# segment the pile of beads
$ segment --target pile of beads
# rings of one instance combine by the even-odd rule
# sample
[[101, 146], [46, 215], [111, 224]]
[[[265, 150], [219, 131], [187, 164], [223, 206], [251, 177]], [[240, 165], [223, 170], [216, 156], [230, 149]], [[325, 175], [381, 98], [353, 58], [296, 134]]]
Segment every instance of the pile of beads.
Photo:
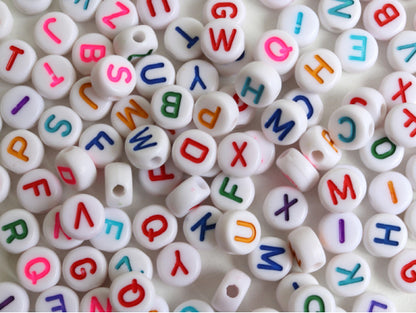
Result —
[[201, 1], [179, 0], [37, 0], [4, 0], [0, 2], [0, 164], [0, 244], [3, 251], [0, 255], [4, 270], [0, 272], [0, 311], [231, 311], [244, 310], [267, 311], [404, 310], [414, 307], [407, 294], [416, 292], [415, 205], [412, 192], [416, 187], [415, 138], [416, 94], [415, 27], [409, 20], [416, 12], [416, 6], [408, 0], [320, 0], [315, 3], [299, 0], [213, 0]]

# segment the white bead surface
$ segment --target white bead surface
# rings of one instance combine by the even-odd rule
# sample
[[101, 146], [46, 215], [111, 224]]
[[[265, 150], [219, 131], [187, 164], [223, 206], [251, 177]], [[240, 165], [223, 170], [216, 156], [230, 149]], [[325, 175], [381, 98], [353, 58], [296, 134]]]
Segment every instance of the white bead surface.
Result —
[[330, 312], [335, 311], [335, 305], [336, 307], [334, 296], [325, 287], [318, 285], [312, 285], [308, 286], [304, 286], [297, 289], [290, 297], [288, 307], [289, 311], [315, 311], [317, 310], [325, 312]]
[[416, 132], [412, 125], [416, 120], [416, 111], [413, 105], [409, 103], [402, 103], [394, 106], [390, 109], [386, 116], [384, 124], [384, 129], [389, 139], [398, 145], [408, 148], [416, 147], [416, 140], [415, 136]]
[[136, 0], [137, 9], [138, 13], [142, 22], [157, 30], [163, 29], [167, 27], [167, 25], [178, 17], [180, 12], [180, 0], [170, 0], [156, 1]]
[[401, 291], [409, 293], [416, 293], [415, 283], [415, 277], [414, 272], [412, 269], [416, 261], [416, 250], [414, 249], [407, 248], [392, 258], [390, 260], [388, 265], [387, 272], [390, 281], [394, 287]]
[[391, 109], [393, 106], [404, 103], [412, 103], [416, 101], [416, 78], [410, 73], [406, 71], [396, 71], [390, 73], [383, 78], [378, 89], [385, 99], [388, 108]]
[[106, 204], [110, 207], [122, 208], [131, 205], [133, 201], [133, 182], [131, 166], [129, 164], [120, 162], [115, 162], [106, 165], [104, 169], [105, 190]]
[[62, 310], [62, 312], [75, 312], [79, 310], [79, 299], [77, 294], [71, 289], [65, 286], [56, 285], [44, 291], [37, 297], [35, 305], [35, 310], [38, 312], [52, 312]]
[[357, 312], [366, 311], [373, 311], [378, 310], [386, 312], [396, 312], [396, 307], [393, 301], [392, 301], [386, 296], [382, 294], [371, 292], [366, 292], [355, 298], [353, 305], [352, 311]]
[[319, 94], [314, 93], [306, 92], [298, 88], [291, 90], [284, 95], [284, 99], [291, 100], [300, 103], [305, 111], [307, 115], [308, 123], [308, 128], [319, 123], [322, 117], [324, 108], [322, 100]]
[[28, 312], [29, 310], [30, 302], [29, 297], [25, 289], [16, 283], [7, 281], [0, 282], [0, 292], [5, 299], [2, 303], [2, 309], [6, 311], [15, 312]]
[[139, 272], [146, 276], [147, 278], [152, 279], [153, 275], [153, 267], [152, 262], [149, 256], [139, 249], [132, 247], [126, 247], [114, 253], [111, 258], [108, 265], [108, 274], [109, 278], [113, 281], [117, 277], [125, 273], [130, 272]]
[[337, 33], [347, 30], [352, 29], [356, 25], [359, 20], [361, 16], [361, 5], [360, 1], [356, 0], [351, 1], [346, 4], [340, 4], [336, 1], [332, 0], [323, 0], [319, 2], [318, 12], [319, 16], [321, 25], [326, 29], [332, 32]]
[[89, 21], [93, 18], [98, 6], [101, 1], [99, 0], [90, 0], [80, 3], [80, 1], [72, 1], [60, 0], [59, 5], [62, 11], [71, 17], [74, 21], [79, 22], [84, 22]]

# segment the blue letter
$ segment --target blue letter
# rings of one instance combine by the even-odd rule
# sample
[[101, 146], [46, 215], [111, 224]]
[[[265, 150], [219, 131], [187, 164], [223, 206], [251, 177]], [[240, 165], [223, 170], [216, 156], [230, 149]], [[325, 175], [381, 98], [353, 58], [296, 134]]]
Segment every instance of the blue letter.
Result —
[[216, 225], [217, 224], [213, 224], [207, 225], [207, 220], [213, 215], [211, 214], [213, 213], [209, 212], [206, 214], [191, 227], [191, 231], [195, 231], [199, 226], [201, 228], [200, 237], [200, 241], [204, 241], [205, 239], [205, 232], [208, 230], [215, 229]]
[[104, 150], [104, 148], [103, 144], [101, 144], [99, 140], [103, 137], [110, 145], [114, 145], [114, 141], [108, 136], [108, 134], [103, 131], [100, 131], [97, 135], [97, 136], [92, 139], [85, 147], [86, 150], [90, 150], [95, 144], [97, 146], [99, 150]]
[[383, 239], [379, 238], [374, 238], [374, 242], [376, 243], [388, 245], [397, 246], [399, 245], [399, 242], [391, 240], [390, 239], [390, 235], [391, 231], [400, 231], [401, 229], [399, 226], [391, 225], [380, 223], [376, 223], [376, 227], [381, 229], [385, 229], [385, 236]]
[[281, 247], [277, 247], [265, 245], [260, 245], [260, 250], [271, 251], [267, 253], [264, 253], [260, 258], [268, 264], [257, 264], [257, 268], [261, 269], [281, 271], [284, 268], [279, 264], [270, 259], [273, 256], [281, 254], [285, 252], [285, 249]]
[[352, 271], [347, 270], [339, 267], [336, 267], [336, 272], [347, 275], [347, 278], [343, 280], [338, 282], [338, 286], [342, 286], [363, 281], [364, 279], [365, 278], [361, 276], [359, 277], [354, 277], [356, 273], [357, 273], [361, 266], [360, 263], [357, 263], [353, 269]]
[[148, 144], [144, 144], [147, 142], [152, 138], [152, 135], [151, 134], [146, 136], [140, 137], [143, 133], [147, 131], [150, 128], [147, 126], [142, 130], [140, 131], [132, 137], [129, 141], [129, 143], [139, 143], [132, 149], [135, 151], [158, 145], [157, 144], [157, 142], [153, 142]]
[[285, 124], [281, 125], [279, 125], [282, 112], [283, 111], [279, 108], [278, 108], [269, 119], [265, 124], [265, 128], [269, 128], [271, 126], [272, 122], [274, 122], [273, 127], [273, 132], [275, 133], [279, 133], [277, 132], [282, 131], [278, 138], [281, 142], [295, 125], [295, 122], [293, 121], [286, 122]]

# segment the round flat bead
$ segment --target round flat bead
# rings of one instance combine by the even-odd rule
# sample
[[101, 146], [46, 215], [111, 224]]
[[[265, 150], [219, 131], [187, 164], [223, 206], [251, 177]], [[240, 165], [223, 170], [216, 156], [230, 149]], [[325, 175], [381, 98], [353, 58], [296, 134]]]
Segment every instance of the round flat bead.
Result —
[[131, 205], [133, 201], [133, 180], [131, 167], [129, 164], [120, 162], [115, 162], [106, 165], [104, 169], [105, 191], [106, 202], [109, 207], [123, 208]]
[[392, 258], [390, 259], [387, 270], [388, 276], [390, 281], [394, 287], [401, 291], [409, 293], [416, 293], [415, 283], [415, 277], [414, 272], [412, 269], [416, 261], [416, 250], [408, 248], [402, 251]]
[[344, 213], [330, 213], [323, 216], [320, 221], [318, 227], [318, 236], [325, 250], [331, 253], [337, 254], [351, 252], [355, 250], [361, 242], [363, 235], [363, 228], [360, 219], [353, 213], [348, 212]]
[[308, 128], [319, 123], [322, 117], [323, 113], [323, 103], [321, 98], [319, 94], [314, 93], [306, 92], [298, 88], [292, 90], [285, 94], [283, 98], [289, 100], [294, 101], [302, 105], [302, 107], [305, 111], [307, 115], [307, 119]]
[[65, 13], [54, 11], [41, 16], [34, 26], [34, 35], [35, 43], [47, 54], [63, 55], [69, 52], [78, 36], [79, 31], [76, 23]]
[[33, 84], [35, 88], [42, 97], [52, 100], [62, 99], [67, 96], [76, 79], [76, 73], [74, 67], [67, 58], [59, 55], [48, 55], [37, 60], [33, 67], [31, 78]]
[[202, 250], [207, 250], [216, 248], [217, 245], [215, 237], [215, 230], [216, 224], [218, 220], [222, 214], [216, 207], [208, 205], [201, 205], [191, 210], [185, 217], [183, 223], [183, 232], [186, 239], [191, 245], [197, 249]]
[[2, 202], [8, 197], [10, 188], [10, 178], [9, 173], [5, 170], [3, 166], [0, 165], [0, 203]]
[[52, 250], [45, 247], [37, 246], [29, 249], [22, 253], [17, 261], [16, 272], [20, 285], [29, 291], [36, 292], [42, 292], [57, 284], [61, 275], [61, 263], [56, 253]]
[[150, 205], [139, 210], [136, 214], [133, 221], [132, 228], [133, 234], [137, 242], [142, 246], [150, 250], [157, 250], [173, 242], [177, 234], [178, 226], [175, 216], [165, 207], [158, 205]]
[[262, 131], [258, 130], [249, 130], [244, 133], [248, 135], [253, 138], [257, 142], [260, 153], [261, 158], [260, 163], [256, 170], [253, 175], [261, 174], [267, 171], [273, 164], [275, 160], [275, 145], [267, 139], [264, 135]]
[[17, 174], [22, 174], [38, 167], [42, 162], [44, 154], [44, 148], [42, 143], [38, 136], [27, 130], [19, 129], [10, 132], [4, 136], [0, 143], [2, 164], [5, 168]]
[[352, 311], [356, 312], [367, 311], [383, 310], [385, 312], [396, 312], [396, 307], [394, 303], [384, 295], [377, 293], [367, 291], [360, 295], [361, 296], [356, 297], [353, 303]]
[[196, 299], [192, 299], [183, 302], [176, 307], [173, 311], [174, 312], [191, 312], [189, 311], [198, 312], [214, 312], [213, 308], [207, 303], [201, 300]]
[[62, 181], [76, 190], [79, 191], [85, 190], [93, 184], [97, 175], [97, 170], [93, 161], [86, 151], [81, 148], [75, 146], [71, 146], [60, 151], [57, 155], [55, 161], [55, 167]]
[[412, 155], [408, 160], [406, 164], [405, 173], [406, 176], [409, 180], [412, 185], [413, 189], [416, 189], [416, 156], [414, 155]]
[[289, 5], [294, 0], [287, 0], [277, 1], [277, 2], [273, 0], [260, 0], [261, 3], [265, 6], [271, 9], [280, 9], [285, 7]]
[[309, 311], [309, 312], [317, 310], [329, 312], [335, 311], [335, 306], [336, 306], [334, 297], [329, 290], [322, 286], [318, 285], [311, 285], [307, 286], [299, 287], [290, 297], [288, 307], [289, 311]]
[[98, 287], [87, 292], [82, 298], [80, 304], [80, 312], [91, 312], [104, 311], [104, 310], [108, 311], [112, 311], [112, 307], [109, 296], [109, 288], [103, 287]]
[[305, 5], [299, 4], [294, 4], [284, 8], [280, 12], [277, 24], [277, 28], [287, 32], [289, 34], [295, 39], [298, 44], [299, 48], [305, 47], [313, 43], [317, 37], [319, 31], [320, 23], [319, 19], [317, 15], [314, 10], [309, 7]]
[[51, 209], [61, 203], [63, 193], [62, 186], [58, 178], [50, 171], [46, 169], [34, 169], [21, 176], [18, 182], [16, 192], [17, 197], [20, 203], [24, 208], [33, 213], [43, 213]]
[[149, 256], [139, 249], [131, 247], [121, 249], [113, 254], [109, 262], [108, 268], [108, 272], [109, 278], [113, 281], [117, 277], [125, 273], [132, 272], [139, 272], [146, 276], [148, 279], [152, 279], [153, 275], [153, 267], [152, 262]]
[[100, 33], [101, 33], [110, 39], [112, 39], [121, 31], [131, 26], [137, 25], [139, 22], [139, 18], [137, 10], [135, 5], [131, 1], [125, 0], [103, 0], [99, 5], [96, 10], [95, 15], [95, 20], [96, 26]]
[[246, 16], [246, 9], [243, 0], [232, 0], [227, 2], [220, 0], [210, 0], [205, 2], [203, 9], [203, 19], [205, 23], [209, 22], [216, 19], [229, 19], [237, 23], [242, 24]]
[[416, 100], [416, 78], [411, 73], [404, 71], [397, 71], [389, 74], [384, 77], [379, 86], [379, 90], [386, 100], [387, 107], [391, 109], [394, 105], [405, 103], [414, 103]]
[[202, 54], [200, 37], [203, 27], [202, 23], [196, 19], [191, 17], [180, 17], [171, 22], [167, 27], [164, 33], [164, 44], [169, 52], [176, 60], [184, 62], [187, 61], [200, 58]]
[[403, 250], [406, 244], [408, 236], [408, 231], [403, 221], [396, 215], [385, 213], [380, 213], [374, 215], [368, 219], [364, 226], [363, 242], [365, 247], [370, 254], [377, 257], [386, 258], [391, 258]]
[[240, 70], [243, 67], [253, 61], [253, 49], [250, 45], [246, 40], [244, 44], [244, 50], [240, 56], [235, 60], [231, 62], [227, 63], [213, 63], [219, 74], [224, 77], [228, 77], [236, 75]]
[[408, 230], [409, 234], [409, 235], [412, 239], [416, 238], [416, 214], [415, 216], [416, 210], [416, 206], [415, 202], [412, 202], [408, 208], [406, 210], [404, 216], [404, 221]]
[[5, 311], [14, 312], [28, 312], [30, 307], [30, 300], [26, 290], [16, 283], [7, 281], [0, 282], [0, 292], [5, 299], [2, 303], [3, 305], [2, 309]]
[[399, 71], [405, 71], [409, 72], [413, 74], [416, 72], [416, 60], [413, 56], [412, 50], [414, 47], [414, 43], [416, 40], [416, 32], [411, 30], [404, 30], [392, 38], [389, 42], [387, 48], [387, 60], [390, 65], [394, 70]]
[[334, 33], [338, 33], [347, 30], [352, 29], [358, 22], [361, 16], [361, 6], [360, 1], [354, 0], [345, 5], [340, 6], [338, 2], [333, 0], [324, 0], [319, 2], [318, 12], [321, 25], [326, 29]]
[[346, 253], [342, 254], [339, 254], [333, 257], [327, 264], [325, 273], [326, 281], [330, 290], [336, 295], [344, 297], [353, 297], [364, 293], [369, 285], [371, 277], [371, 271], [368, 263], [365, 258], [362, 257], [355, 253]]
[[13, 0], [13, 5], [22, 13], [26, 15], [35, 15], [40, 13], [48, 9], [52, 2], [52, 0], [40, 0], [35, 3], [33, 1], [29, 0]]
[[14, 19], [6, 3], [2, 2], [0, 4], [0, 20], [2, 21], [0, 24], [0, 39], [2, 39], [8, 36], [11, 32], [13, 28], [14, 23]]
[[169, 306], [166, 300], [160, 296], [156, 295], [152, 304], [151, 309], [149, 312], [151, 311], [164, 312], [168, 312], [170, 311]]
[[146, 25], [135, 25], [127, 28], [121, 31], [113, 40], [113, 42], [115, 53], [133, 62], [140, 58], [155, 52], [158, 47], [158, 40], [155, 32], [150, 26]]
[[98, 250], [92, 247], [86, 246], [82, 246], [68, 252], [65, 256], [62, 263], [62, 274], [65, 281], [68, 286], [77, 291], [84, 292], [100, 286], [104, 283], [107, 273], [107, 262], [104, 255]]
[[253, 213], [243, 210], [239, 210], [235, 211], [229, 211], [224, 213], [219, 219], [216, 225], [215, 232], [217, 243], [225, 252], [233, 254], [242, 255], [248, 254], [256, 249], [260, 241], [261, 235], [261, 229], [259, 221]]
[[416, 147], [416, 137], [414, 137], [415, 131], [412, 124], [416, 121], [416, 110], [413, 104], [409, 103], [402, 103], [394, 106], [390, 109], [386, 116], [384, 124], [384, 129], [389, 139], [394, 143], [400, 146], [407, 148], [411, 148]]
[[140, 96], [136, 95], [130, 95], [127, 97], [123, 98], [115, 103], [112, 108], [111, 115], [110, 117], [112, 126], [117, 130], [122, 137], [126, 137], [134, 130], [138, 127], [141, 126], [153, 123], [150, 113], [150, 103], [144, 98]]
[[104, 99], [99, 97], [99, 96], [92, 87], [91, 81], [90, 77], [83, 77], [74, 84], [71, 89], [69, 96], [69, 100], [71, 108], [85, 121], [97, 121], [105, 117], [110, 110], [112, 106], [113, 102], [108, 98]]
[[107, 208], [104, 210], [105, 218], [104, 227], [100, 233], [94, 237], [89, 240], [92, 246], [101, 251], [110, 252], [115, 252], [125, 247], [129, 242], [132, 234], [131, 227], [131, 222], [129, 217], [126, 212], [118, 208]]
[[222, 311], [233, 312], [237, 311], [240, 305], [243, 301], [251, 284], [251, 278], [245, 273], [237, 269], [230, 269], [225, 275], [217, 287], [214, 295], [210, 303], [213, 308], [218, 311]]
[[122, 312], [145, 312], [150, 310], [155, 297], [155, 289], [151, 280], [150, 280], [143, 274], [135, 272], [125, 273], [114, 279], [110, 286], [109, 293], [110, 302], [114, 310]]
[[288, 180], [297, 188], [302, 192], [305, 192], [310, 190], [318, 183], [319, 179], [319, 173], [308, 159], [298, 150], [294, 148], [289, 148], [281, 153], [276, 160], [276, 165], [281, 171]]
[[186, 88], [190, 91], [195, 100], [200, 96], [206, 93], [218, 90], [219, 82], [219, 75], [217, 69], [210, 63], [204, 60], [197, 59], [185, 62], [178, 70], [176, 76], [176, 82], [177, 84]]
[[11, 209], [0, 215], [0, 223], [2, 232], [0, 234], [0, 243], [4, 250], [10, 253], [17, 254], [27, 250], [37, 245], [40, 235], [39, 225], [36, 218], [29, 211], [22, 209]]
[[64, 202], [60, 211], [60, 216], [59, 216], [61, 225], [64, 232], [73, 238], [77, 239], [86, 240], [90, 239], [98, 235], [103, 230], [105, 223], [105, 211], [103, 206], [97, 198], [87, 194], [77, 194], [71, 197], [70, 197]]
[[328, 130], [319, 125], [315, 125], [307, 129], [301, 137], [299, 141], [299, 146], [302, 153], [317, 170], [325, 171], [330, 169], [337, 165], [340, 160], [342, 156], [342, 151], [335, 144], [329, 134]]
[[97, 168], [103, 168], [107, 165], [119, 159], [122, 154], [124, 144], [122, 138], [114, 128], [106, 124], [94, 124], [84, 130], [79, 139], [79, 143], [78, 145], [86, 151], [93, 161]]
[[280, 76], [276, 70], [266, 62], [258, 61], [254, 61], [246, 65], [237, 73], [234, 84], [234, 87], [238, 97], [248, 105], [258, 108], [267, 107], [276, 99], [280, 92], [282, 84]]
[[83, 22], [90, 21], [94, 16], [98, 6], [101, 1], [99, 0], [90, 0], [87, 2], [79, 3], [79, 1], [72, 1], [60, 0], [59, 3], [60, 8], [64, 13], [68, 15], [76, 22]]
[[260, 241], [258, 247], [248, 255], [248, 263], [250, 271], [256, 278], [267, 281], [278, 281], [288, 274], [292, 267], [292, 255], [288, 243], [280, 238], [274, 237], [263, 237]]
[[155, 2], [143, 0], [137, 0], [136, 4], [138, 13], [143, 24], [147, 24], [154, 29], [158, 30], [166, 28], [169, 23], [178, 18], [180, 11], [180, 0], [165, 0], [161, 2]]
[[363, 11], [362, 18], [365, 29], [373, 35], [376, 40], [389, 40], [405, 28], [406, 20], [406, 12], [402, 4], [396, 0], [383, 0], [375, 2], [370, 2]]
[[81, 119], [77, 113], [67, 106], [59, 105], [55, 105], [44, 111], [40, 116], [38, 123], [38, 133], [43, 143], [49, 147], [58, 150], [75, 145], [78, 140], [81, 133], [83, 124]]
[[60, 310], [63, 312], [77, 312], [79, 309], [79, 299], [77, 294], [71, 289], [65, 286], [56, 285], [44, 291], [37, 297], [35, 305], [35, 310], [38, 312], [52, 312]]
[[108, 56], [113, 54], [113, 46], [111, 40], [99, 33], [88, 33], [81, 36], [77, 39], [73, 45], [72, 50], [72, 62], [77, 71], [83, 75], [90, 75], [92, 69], [101, 58]]
[[[27, 82], [30, 78], [32, 69], [37, 59], [37, 55], [34, 49], [25, 41], [13, 39], [3, 41], [0, 45], [0, 54], [4, 56], [0, 62], [0, 79], [11, 84], [21, 84]], [[7, 24], [7, 17], [5, 22], [3, 19], [2, 23]], [[1, 37], [1, 24], [0, 25], [0, 39]]]
[[2, 119], [9, 126], [16, 129], [28, 129], [33, 127], [38, 120], [44, 109], [44, 100], [33, 88], [26, 86], [16, 86], [5, 93], [1, 99], [0, 104], [0, 111]]

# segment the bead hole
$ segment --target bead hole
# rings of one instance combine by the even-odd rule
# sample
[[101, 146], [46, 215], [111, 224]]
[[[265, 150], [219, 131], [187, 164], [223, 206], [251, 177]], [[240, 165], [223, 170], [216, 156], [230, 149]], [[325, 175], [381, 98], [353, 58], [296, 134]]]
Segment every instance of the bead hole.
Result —
[[237, 297], [239, 293], [239, 288], [235, 285], [229, 285], [228, 287], [227, 285], [226, 292], [228, 297], [233, 298]]
[[316, 151], [312, 151], [312, 157], [315, 161], [320, 162], [323, 160], [324, 156], [322, 152], [318, 150], [314, 150]]
[[145, 36], [144, 32], [140, 31], [138, 32], [136, 32], [133, 37], [133, 39], [137, 42], [143, 42], [145, 40]]
[[161, 162], [162, 160], [160, 156], [156, 156], [152, 158], [151, 161], [153, 164], [157, 164], [156, 168], [157, 166], [158, 168], [158, 166]]
[[113, 194], [119, 197], [124, 195], [125, 194], [125, 190], [124, 186], [117, 184], [119, 185], [116, 185], [113, 189]]

